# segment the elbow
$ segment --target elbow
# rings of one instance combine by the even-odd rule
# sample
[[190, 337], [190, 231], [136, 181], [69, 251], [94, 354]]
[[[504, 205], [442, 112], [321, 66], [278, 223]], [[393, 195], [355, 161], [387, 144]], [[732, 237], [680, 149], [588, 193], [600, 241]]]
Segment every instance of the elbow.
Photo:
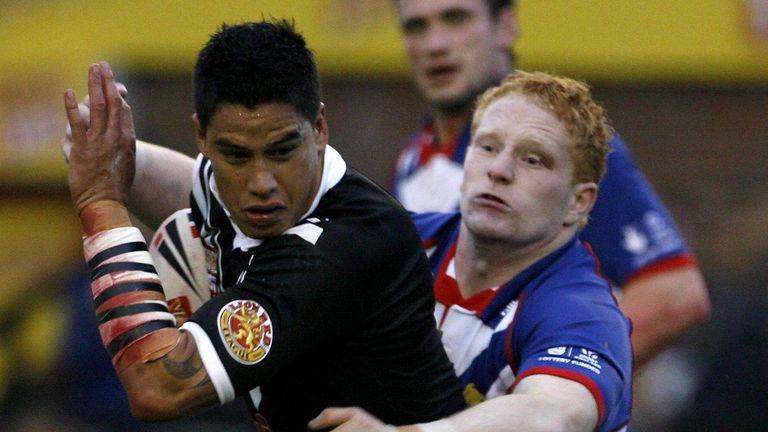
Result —
[[683, 317], [683, 322], [686, 328], [690, 328], [709, 320], [711, 313], [711, 305], [709, 295], [705, 283], [701, 274], [697, 271], [697, 275], [691, 283], [686, 291], [685, 301], [677, 307], [676, 315]]
[[178, 419], [182, 416], [167, 399], [161, 401], [154, 397], [143, 394], [129, 397], [130, 408], [133, 416], [137, 419], [144, 422], [158, 422]]
[[701, 323], [709, 320], [711, 316], [711, 303], [705, 290], [702, 295], [698, 298], [693, 299], [689, 307], [688, 313], [690, 317], [690, 320], [693, 325]]
[[134, 417], [139, 420], [145, 422], [156, 422], [173, 420], [178, 419], [186, 415], [191, 414], [190, 407], [185, 405], [179, 395], [173, 394], [153, 386], [144, 386], [139, 389], [127, 389], [131, 412]]

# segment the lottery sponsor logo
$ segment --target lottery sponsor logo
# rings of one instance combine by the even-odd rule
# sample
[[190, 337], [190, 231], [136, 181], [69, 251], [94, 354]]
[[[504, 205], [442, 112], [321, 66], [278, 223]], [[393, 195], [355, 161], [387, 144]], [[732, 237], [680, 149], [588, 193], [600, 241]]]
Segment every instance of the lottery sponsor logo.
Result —
[[578, 348], [562, 346], [547, 349], [547, 356], [541, 356], [537, 358], [540, 361], [572, 365], [587, 369], [598, 375], [601, 373], [602, 366], [600, 363], [598, 354], [592, 351], [582, 348]]

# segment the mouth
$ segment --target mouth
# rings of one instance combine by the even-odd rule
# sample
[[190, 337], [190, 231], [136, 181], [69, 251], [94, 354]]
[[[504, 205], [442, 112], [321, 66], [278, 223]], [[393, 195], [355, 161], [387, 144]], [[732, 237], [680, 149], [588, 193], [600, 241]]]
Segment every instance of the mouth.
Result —
[[434, 66], [427, 68], [427, 76], [432, 83], [439, 84], [444, 84], [451, 80], [454, 76], [458, 70], [458, 68], [454, 66], [448, 65], [440, 65], [438, 66]]
[[476, 196], [473, 201], [479, 206], [484, 207], [490, 208], [503, 211], [509, 211], [511, 208], [504, 200], [497, 196], [493, 194], [487, 193], [481, 193]]
[[275, 224], [280, 218], [285, 207], [284, 205], [276, 204], [267, 205], [249, 206], [243, 210], [247, 220], [254, 225], [259, 226], [267, 226]]

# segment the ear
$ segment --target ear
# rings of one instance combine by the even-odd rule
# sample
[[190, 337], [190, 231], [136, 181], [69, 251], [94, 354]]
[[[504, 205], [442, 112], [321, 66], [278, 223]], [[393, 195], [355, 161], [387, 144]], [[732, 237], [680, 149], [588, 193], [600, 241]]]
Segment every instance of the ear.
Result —
[[319, 111], [314, 123], [313, 133], [314, 133], [315, 144], [318, 146], [318, 151], [320, 152], [324, 151], [325, 147], [328, 143], [329, 139], [329, 133], [326, 115], [326, 111], [324, 103], [321, 102]]
[[207, 156], [206, 153], [205, 138], [205, 134], [196, 113], [192, 114], [192, 119], [194, 127], [195, 139], [197, 147], [199, 152]]
[[511, 50], [518, 36], [518, 23], [515, 9], [511, 7], [505, 7], [499, 11], [499, 14], [496, 19], [497, 30], [496, 33], [496, 42], [499, 48], [503, 50]]
[[598, 188], [595, 183], [590, 182], [588, 183], [578, 183], [572, 187], [572, 193], [569, 204], [568, 212], [564, 222], [564, 226], [571, 226], [575, 224], [579, 224], [587, 218], [596, 201]]

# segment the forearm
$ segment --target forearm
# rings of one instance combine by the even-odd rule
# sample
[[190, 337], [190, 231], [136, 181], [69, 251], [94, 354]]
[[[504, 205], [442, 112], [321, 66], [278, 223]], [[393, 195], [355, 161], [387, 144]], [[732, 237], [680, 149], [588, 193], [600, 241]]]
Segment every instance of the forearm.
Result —
[[84, 251], [92, 276], [91, 285], [100, 333], [105, 347], [112, 358], [113, 364], [128, 395], [132, 411], [137, 418], [148, 421], [173, 419], [217, 405], [218, 398], [200, 358], [193, 338], [175, 327], [175, 321], [167, 306], [161, 285], [141, 234], [130, 225], [127, 209], [120, 202], [103, 200], [87, 205], [79, 215], [85, 234]]
[[[150, 148], [138, 164], [136, 159], [134, 131], [130, 108], [120, 94], [111, 68], [107, 62], [89, 65], [88, 81], [89, 95], [92, 105], [89, 123], [83, 118], [73, 91], [67, 90], [64, 95], [64, 103], [71, 130], [72, 145], [70, 151], [68, 183], [74, 206], [85, 235], [83, 242], [84, 257], [90, 270], [91, 288], [100, 337], [129, 396], [132, 407], [139, 418], [149, 420], [174, 418], [209, 405], [217, 396], [198, 355], [195, 341], [175, 327], [176, 321], [166, 302], [162, 285], [144, 236], [133, 226], [125, 203], [130, 200], [130, 188], [134, 181], [145, 195], [138, 206], [151, 204], [152, 210], [165, 206], [174, 207], [188, 196], [192, 169], [185, 170], [183, 160], [169, 152], [157, 152], [168, 155], [160, 160], [152, 157], [156, 152]], [[185, 196], [175, 200], [172, 191]], [[186, 181], [180, 180], [183, 170]]]
[[647, 363], [650, 359], [687, 330], [709, 318], [710, 312], [710, 302], [704, 280], [698, 267], [690, 266], [643, 276], [626, 284], [622, 289], [622, 294], [619, 298], [619, 306], [633, 323], [632, 340], [636, 369]]
[[196, 414], [219, 405], [218, 397], [199, 356], [193, 337], [186, 332], [173, 329], [175, 333], [176, 343], [171, 351], [155, 359], [138, 362], [119, 372], [118, 376], [128, 396], [132, 413], [135, 417], [144, 421], [165, 421]]
[[153, 144], [136, 140], [136, 171], [129, 197], [129, 211], [134, 215], [151, 230], [155, 230], [164, 219], [178, 209], [189, 207], [189, 200], [193, 177], [194, 159], [179, 152]]
[[545, 375], [532, 375], [522, 380], [516, 387], [514, 393], [485, 401], [446, 419], [424, 425], [399, 428], [402, 432], [475, 432], [496, 431], [525, 432], [578, 431], [589, 432], [595, 429], [598, 419], [597, 405], [591, 393], [581, 384], [566, 379]]

